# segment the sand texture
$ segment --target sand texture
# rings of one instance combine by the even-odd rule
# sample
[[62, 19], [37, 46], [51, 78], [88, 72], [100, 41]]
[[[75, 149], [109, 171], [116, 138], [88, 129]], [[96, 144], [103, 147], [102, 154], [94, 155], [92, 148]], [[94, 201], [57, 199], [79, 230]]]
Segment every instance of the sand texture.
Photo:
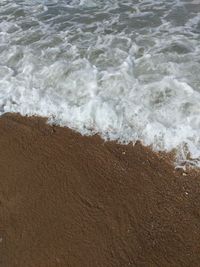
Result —
[[70, 129], [46, 125], [44, 119], [23, 117], [13, 114], [7, 114], [0, 118], [0, 267], [76, 267], [81, 266], [85, 267], [152, 266], [180, 266], [195, 267], [200, 266], [200, 178], [199, 172], [183, 173], [174, 169], [168, 155], [155, 153], [139, 144], [121, 145], [111, 142], [105, 142], [98, 136], [84, 137]]

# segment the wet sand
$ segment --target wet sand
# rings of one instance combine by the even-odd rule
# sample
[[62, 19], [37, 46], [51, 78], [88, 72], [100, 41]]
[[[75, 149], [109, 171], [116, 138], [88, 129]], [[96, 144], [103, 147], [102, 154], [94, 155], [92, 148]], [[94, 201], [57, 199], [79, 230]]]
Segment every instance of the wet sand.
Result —
[[84, 266], [88, 267], [125, 266], [200, 266], [200, 176], [198, 172], [183, 173], [174, 169], [170, 161], [169, 155], [155, 153], [139, 144], [121, 145], [111, 142], [104, 142], [99, 136], [85, 137], [66, 128], [54, 127], [45, 124], [45, 119], [21, 117], [13, 114], [7, 114], [0, 118], [0, 267], [25, 267]]

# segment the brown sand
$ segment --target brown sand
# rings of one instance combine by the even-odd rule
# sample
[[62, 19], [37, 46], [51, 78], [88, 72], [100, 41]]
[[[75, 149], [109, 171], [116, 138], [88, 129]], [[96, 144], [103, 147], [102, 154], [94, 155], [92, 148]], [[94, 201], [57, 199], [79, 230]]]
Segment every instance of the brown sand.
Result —
[[110, 142], [104, 142], [98, 136], [84, 137], [66, 128], [53, 127], [46, 125], [44, 119], [23, 117], [9, 114], [0, 118], [0, 267], [23, 267], [86, 266], [90, 267], [123, 266], [200, 266], [200, 175], [196, 173], [184, 175], [180, 172], [174, 170], [167, 156], [158, 155], [138, 144], [125, 146]]

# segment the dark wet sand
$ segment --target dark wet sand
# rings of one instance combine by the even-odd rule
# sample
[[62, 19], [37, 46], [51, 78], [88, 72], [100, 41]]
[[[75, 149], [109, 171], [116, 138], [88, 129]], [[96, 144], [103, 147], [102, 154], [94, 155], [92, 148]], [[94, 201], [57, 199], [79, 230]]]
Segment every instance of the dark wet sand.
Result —
[[67, 128], [53, 127], [45, 124], [45, 119], [21, 117], [9, 114], [0, 118], [0, 267], [25, 267], [84, 266], [88, 267], [125, 266], [180, 266], [195, 267], [200, 266], [200, 175], [196, 172], [184, 175], [179, 171], [175, 171], [171, 163], [168, 155], [153, 153], [149, 148], [145, 148], [138, 143], [134, 147], [130, 144], [126, 146], [101, 140], [98, 136], [84, 137]]

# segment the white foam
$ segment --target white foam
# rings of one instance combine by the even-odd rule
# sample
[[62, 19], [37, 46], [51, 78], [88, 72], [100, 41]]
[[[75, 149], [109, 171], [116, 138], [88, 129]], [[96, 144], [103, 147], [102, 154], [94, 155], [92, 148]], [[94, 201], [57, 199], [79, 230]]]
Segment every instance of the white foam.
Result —
[[[196, 158], [195, 164], [200, 167], [200, 80], [199, 76], [200, 68], [200, 36], [192, 29], [198, 25], [198, 13], [189, 18], [186, 23], [175, 25], [169, 18], [173, 5], [160, 1], [155, 5], [149, 1], [144, 1], [133, 6], [131, 1], [111, 1], [105, 6], [103, 2], [85, 0], [81, 1], [53, 1], [50, 6], [48, 1], [29, 2], [29, 7], [26, 1], [20, 1], [24, 4], [13, 4], [7, 0], [0, 13], [0, 17], [5, 17], [0, 24], [0, 112], [19, 112], [23, 114], [49, 116], [49, 122], [73, 128], [84, 134], [100, 133], [103, 138], [127, 142], [140, 140], [147, 145], [152, 145], [155, 150], [167, 150], [178, 149], [177, 160], [179, 164]], [[24, 13], [15, 16], [7, 10], [12, 7], [16, 10], [24, 9]], [[153, 22], [149, 26], [149, 15]], [[83, 24], [82, 15], [86, 20]], [[173, 8], [177, 8], [176, 1]], [[64, 14], [62, 8], [66, 9]]]

